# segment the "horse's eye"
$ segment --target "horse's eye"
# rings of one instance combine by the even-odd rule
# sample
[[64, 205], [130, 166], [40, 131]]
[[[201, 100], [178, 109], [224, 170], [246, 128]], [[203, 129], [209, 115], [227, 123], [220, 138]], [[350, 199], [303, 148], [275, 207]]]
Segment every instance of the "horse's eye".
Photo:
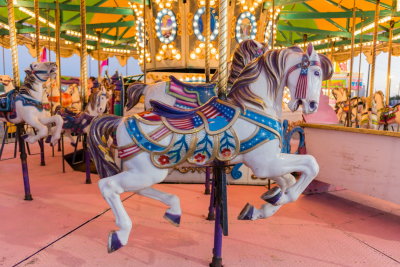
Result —
[[320, 72], [319, 71], [315, 71], [314, 74], [315, 76], [319, 77], [320, 76]]

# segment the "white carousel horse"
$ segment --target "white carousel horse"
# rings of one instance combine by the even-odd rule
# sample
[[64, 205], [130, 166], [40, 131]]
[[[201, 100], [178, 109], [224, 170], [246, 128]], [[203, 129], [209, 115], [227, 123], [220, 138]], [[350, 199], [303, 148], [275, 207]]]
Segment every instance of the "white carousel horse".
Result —
[[70, 107], [80, 112], [82, 108], [81, 96], [80, 95], [79, 88], [77, 84], [73, 84], [69, 86], [66, 92], [67, 93], [71, 95], [71, 105]]
[[14, 89], [15, 89], [13, 82], [14, 80], [8, 75], [0, 75], [0, 83], [4, 85], [4, 92], [6, 93]]
[[[146, 110], [151, 108], [150, 101], [153, 100], [160, 101], [167, 104], [186, 109], [195, 108], [207, 102], [212, 97], [217, 95], [215, 83], [209, 84], [185, 84], [174, 77], [170, 75], [170, 81], [166, 82], [164, 81], [153, 84], [146, 84], [139, 82], [134, 83], [127, 88], [127, 99], [126, 110], [127, 112], [133, 108], [139, 101], [142, 95], [144, 96], [145, 108]], [[235, 50], [233, 57], [228, 80], [228, 85], [232, 85], [246, 64], [263, 54], [265, 48], [263, 44], [253, 40], [248, 40], [241, 42]], [[218, 76], [217, 72], [213, 77], [212, 81], [216, 80]]]
[[385, 99], [384, 95], [382, 91], [378, 91], [373, 94], [373, 102], [375, 103], [377, 112], [378, 122], [378, 129], [380, 129], [382, 125], [384, 130], [388, 130], [390, 129], [394, 131], [398, 131], [399, 130], [400, 122], [400, 104], [398, 104], [392, 107], [385, 104]]
[[26, 76], [23, 85], [17, 90], [13, 90], [5, 94], [0, 97], [0, 120], [7, 121], [16, 124], [24, 122], [36, 129], [37, 129], [37, 134], [31, 134], [25, 137], [28, 143], [33, 143], [48, 135], [48, 129], [47, 125], [55, 123], [54, 130], [51, 135], [51, 143], [54, 145], [60, 138], [63, 121], [59, 115], [51, 116], [49, 112], [44, 108], [42, 100], [44, 96], [43, 87], [44, 82], [50, 78], [53, 79], [56, 75], [56, 64], [52, 62], [44, 62], [46, 63], [34, 62], [25, 70]]
[[[108, 244], [109, 253], [116, 250], [127, 244], [132, 224], [120, 198], [121, 193], [129, 191], [158, 200], [169, 206], [163, 217], [175, 225], [179, 225], [181, 214], [179, 197], [151, 188], [154, 184], [162, 182], [168, 174], [168, 169], [187, 160], [191, 163], [204, 166], [214, 160], [227, 161], [231, 164], [243, 163], [249, 167], [257, 177], [276, 177], [282, 187], [275, 188], [262, 196], [268, 203], [257, 209], [247, 203], [239, 218], [252, 220], [269, 217], [283, 205], [295, 201], [317, 174], [319, 169], [317, 162], [311, 155], [281, 154], [281, 136], [282, 126], [279, 120], [282, 112], [282, 97], [285, 86], [289, 88], [292, 97], [287, 106], [294, 112], [302, 104], [304, 113], [316, 112], [319, 103], [322, 81], [330, 78], [332, 74], [332, 65], [328, 58], [323, 55], [318, 55], [310, 43], [305, 54], [299, 47], [269, 51], [245, 67], [232, 87], [226, 102], [213, 97], [205, 104], [193, 110], [186, 110], [172, 107], [156, 101], [152, 101], [154, 111], [140, 113], [130, 117], [106, 116], [99, 117], [92, 122], [88, 138], [89, 148], [100, 176], [99, 187], [102, 194], [114, 213], [119, 230], [110, 233]], [[111, 134], [116, 142], [119, 157], [123, 159], [122, 170], [116, 165], [107, 145], [107, 141]], [[289, 174], [293, 172], [302, 172], [298, 182]], [[285, 183], [280, 180], [283, 175], [290, 176]]]
[[370, 97], [362, 97], [363, 108], [362, 109], [360, 121], [360, 128], [371, 129], [378, 129], [378, 117], [375, 104], [374, 101], [372, 101]]
[[[64, 122], [63, 127], [66, 137], [70, 139], [72, 145], [76, 147], [76, 141], [77, 135], [88, 132], [88, 128], [91, 122], [94, 118], [103, 114], [107, 110], [107, 106], [108, 100], [111, 94], [107, 89], [105, 85], [101, 83], [100, 89], [96, 93], [92, 93], [89, 97], [89, 101], [84, 111], [80, 112], [73, 108], [59, 108], [56, 113], [63, 118]], [[70, 135], [73, 133], [75, 136]]]

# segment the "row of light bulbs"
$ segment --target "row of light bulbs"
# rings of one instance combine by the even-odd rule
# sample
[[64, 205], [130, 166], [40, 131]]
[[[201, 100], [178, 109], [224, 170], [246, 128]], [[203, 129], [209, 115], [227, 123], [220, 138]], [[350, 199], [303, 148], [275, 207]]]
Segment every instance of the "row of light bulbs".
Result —
[[[275, 9], [275, 13], [272, 7], [269, 10], [269, 18], [268, 23], [266, 27], [266, 30], [264, 34], [264, 41], [267, 45], [269, 42], [269, 38], [270, 40], [271, 35], [273, 35], [273, 40], [276, 40], [277, 26], [277, 19], [281, 10], [279, 7]], [[269, 48], [271, 48], [271, 45], [269, 45]]]
[[131, 50], [124, 49], [108, 48], [103, 48], [103, 51], [108, 52], [122, 53], [126, 54], [130, 54], [131, 52]]
[[[193, 50], [195, 51], [190, 53], [190, 58], [193, 59], [193, 60], [198, 58], [205, 53], [204, 50], [206, 46], [204, 42], [201, 42], [198, 47], [197, 47]], [[219, 55], [217, 52], [217, 50], [215, 47], [214, 48], [212, 43], [210, 43], [209, 46], [211, 55], [214, 56], [218, 61]]]
[[[66, 34], [69, 35], [77, 37], [81, 37], [83, 35], [79, 32], [70, 30], [67, 30]], [[86, 38], [89, 40], [93, 41], [97, 41], [99, 40], [97, 36], [92, 35], [88, 34], [86, 34]], [[101, 42], [109, 44], [114, 44], [114, 41], [108, 39], [102, 38], [101, 37], [100, 42]]]
[[143, 4], [134, 3], [128, 2], [131, 8], [134, 10], [136, 17], [143, 17]]
[[262, 5], [263, 0], [257, 0], [253, 1], [253, 5], [251, 6], [247, 5], [248, 1], [249, 0], [245, 1], [247, 0], [241, 0], [240, 3], [242, 5], [242, 9], [245, 11], [248, 11], [253, 12], [261, 3]]
[[11, 28], [7, 25], [7, 24], [0, 22], [0, 27], [4, 28], [8, 30]]
[[[363, 27], [360, 29], [355, 31], [355, 35], [358, 35], [371, 29], [375, 27], [375, 23], [373, 22], [367, 25], [368, 26]], [[390, 16], [386, 16], [388, 17], [384, 17], [378, 20], [378, 24], [381, 24], [389, 21], [393, 18]]]
[[180, 52], [175, 48], [173, 44], [163, 44], [156, 55], [156, 59], [157, 61], [161, 61], [164, 59], [173, 59], [180, 60], [182, 56]]
[[167, 8], [171, 8], [172, 4], [172, 2], [175, 0], [155, 0], [156, 3], [160, 9]]

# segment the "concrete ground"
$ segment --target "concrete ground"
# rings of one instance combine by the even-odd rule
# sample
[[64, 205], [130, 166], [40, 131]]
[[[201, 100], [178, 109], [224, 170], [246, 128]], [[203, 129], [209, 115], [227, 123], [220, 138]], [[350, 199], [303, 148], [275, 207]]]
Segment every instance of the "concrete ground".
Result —
[[[28, 161], [33, 201], [24, 201], [20, 162], [18, 158], [0, 162], [0, 266], [190, 266], [208, 266], [212, 256], [214, 223], [205, 220], [209, 199], [203, 192], [203, 186], [194, 184], [159, 184], [156, 188], [180, 196], [183, 213], [181, 226], [177, 229], [162, 218], [166, 207], [159, 202], [128, 193], [123, 194], [124, 204], [134, 223], [128, 246], [108, 255], [106, 247], [108, 233], [116, 228], [112, 214], [99, 192], [96, 184], [84, 185], [84, 173], [74, 172], [68, 166], [65, 174], [61, 170], [61, 157], [59, 151], [54, 158], [47, 147], [47, 166], [39, 167], [39, 155], [29, 156]], [[228, 266], [400, 266], [400, 206], [345, 190], [329, 193], [300, 197], [296, 203], [289, 204], [269, 219], [256, 221], [238, 221], [236, 217], [247, 201], [258, 206], [263, 203], [259, 196], [267, 190], [262, 186], [232, 186], [228, 187], [229, 236], [223, 238], [223, 264]], [[12, 155], [13, 145], [6, 145], [6, 155]], [[31, 147], [33, 152], [39, 151], [36, 145]], [[99, 178], [93, 176], [94, 182]]]

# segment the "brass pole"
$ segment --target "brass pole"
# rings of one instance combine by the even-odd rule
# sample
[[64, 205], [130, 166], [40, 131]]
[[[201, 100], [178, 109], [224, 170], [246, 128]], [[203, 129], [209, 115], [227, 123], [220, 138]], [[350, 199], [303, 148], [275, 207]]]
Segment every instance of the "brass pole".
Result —
[[390, 22], [389, 35], [389, 42], [388, 47], [389, 45], [388, 58], [387, 76], [386, 87], [386, 104], [388, 107], [389, 103], [390, 95], [391, 77], [391, 65], [392, 51], [392, 47], [393, 41], [392, 43], [393, 34], [394, 20], [391, 20]]
[[97, 48], [98, 64], [98, 80], [100, 83], [101, 75], [101, 69], [100, 52], [101, 47], [100, 43], [101, 37], [101, 32], [97, 32], [98, 41], [97, 42]]
[[[144, 77], [143, 82], [145, 83], [147, 82], [146, 71], [147, 73], [146, 64], [146, 40], [147, 42], [146, 33], [146, 0], [143, 0], [143, 71]], [[128, 62], [127, 63], [128, 65]]]
[[55, 29], [56, 49], [56, 56], [57, 74], [57, 78], [56, 83], [60, 91], [60, 104], [62, 107], [62, 100], [61, 81], [61, 64], [60, 45], [60, 13], [59, 0], [56, 0], [55, 19]]
[[375, 74], [376, 56], [377, 35], [378, 33], [378, 24], [380, 9], [379, 11], [380, 0], [376, 0], [375, 16], [374, 21], [374, 29], [373, 38], [372, 57], [371, 70], [370, 87], [369, 96], [372, 96], [374, 91]]
[[18, 47], [16, 30], [15, 23], [14, 4], [13, 0], [7, 0], [8, 15], [8, 19], [10, 40], [10, 44], [12, 60], [13, 73], [14, 79], [15, 87], [19, 87], [20, 85], [20, 80], [18, 53]]
[[275, 37], [274, 33], [275, 25], [275, 0], [272, 0], [272, 22], [271, 37], [270, 36], [271, 40], [271, 48], [273, 51], [274, 47]]
[[211, 32], [210, 25], [210, 0], [205, 0], [205, 29], [204, 33], [205, 37], [205, 73], [206, 83], [209, 83], [210, 81], [210, 36]]
[[[359, 61], [358, 71], [357, 88], [357, 104], [358, 106], [360, 88], [361, 67], [361, 63], [363, 50], [363, 36], [361, 33], [360, 37], [360, 44]], [[357, 105], [356, 118], [356, 125], [357, 129], [359, 126], [358, 117], [358, 107]], [[364, 21], [362, 18], [361, 25], [361, 32], [363, 31], [363, 25]]]
[[353, 2], [353, 9], [352, 24], [351, 39], [351, 43], [350, 62], [350, 72], [349, 77], [350, 83], [349, 81], [348, 96], [348, 103], [349, 107], [346, 120], [347, 127], [351, 127], [351, 117], [352, 113], [351, 100], [351, 89], [353, 74], [354, 53], [355, 33], [356, 8], [355, 7], [355, 0]]
[[35, 42], [36, 52], [36, 56], [38, 63], [40, 60], [40, 32], [39, 15], [39, 0], [34, 0], [34, 4], [35, 22], [35, 29], [36, 37]]
[[81, 28], [81, 39], [80, 37], [81, 45], [81, 54], [80, 63], [81, 71], [80, 69], [82, 96], [82, 100], [83, 98], [82, 105], [82, 111], [84, 108], [86, 100], [87, 84], [87, 71], [88, 73], [87, 66], [87, 51], [86, 30], [86, 2], [85, 0], [81, 0], [80, 3]]
[[225, 99], [227, 95], [227, 90], [228, 70], [227, 66], [228, 56], [228, 10], [229, 0], [220, 0], [219, 15], [219, 42], [218, 47], [219, 53], [218, 86], [218, 91], [219, 97]]

